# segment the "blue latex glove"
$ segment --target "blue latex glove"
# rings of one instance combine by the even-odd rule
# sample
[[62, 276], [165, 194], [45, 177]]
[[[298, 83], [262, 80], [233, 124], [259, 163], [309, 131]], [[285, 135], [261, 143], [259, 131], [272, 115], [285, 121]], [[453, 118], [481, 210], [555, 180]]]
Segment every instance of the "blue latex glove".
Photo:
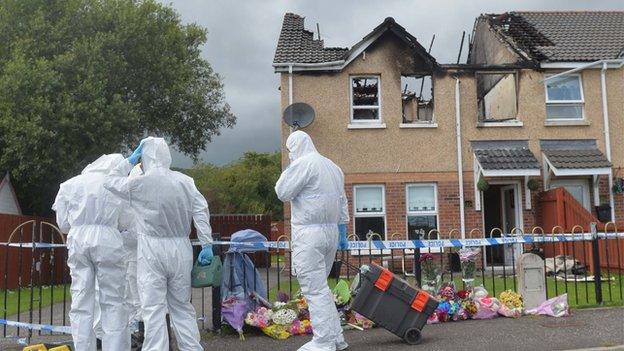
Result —
[[213, 256], [213, 249], [211, 244], [207, 244], [202, 246], [202, 250], [199, 254], [198, 259], [199, 265], [204, 266], [208, 265], [211, 263]]
[[345, 224], [338, 224], [339, 236], [338, 249], [341, 250], [345, 250], [348, 248], [347, 229], [347, 225]]
[[128, 157], [128, 161], [133, 165], [139, 164], [138, 163], [141, 157], [142, 151], [142, 143], [140, 143], [140, 144], [134, 151], [131, 156]]

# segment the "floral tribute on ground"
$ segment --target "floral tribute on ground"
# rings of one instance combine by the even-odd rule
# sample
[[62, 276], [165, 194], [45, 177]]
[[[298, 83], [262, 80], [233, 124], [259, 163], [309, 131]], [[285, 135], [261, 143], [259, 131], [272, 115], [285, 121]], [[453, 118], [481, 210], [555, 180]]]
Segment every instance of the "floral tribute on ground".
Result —
[[[275, 339], [286, 339], [291, 336], [312, 334], [312, 328], [308, 309], [308, 305], [304, 297], [300, 294], [291, 299], [287, 294], [280, 292], [278, 295], [278, 301], [274, 302], [271, 306], [259, 306], [247, 313], [245, 320], [246, 325], [260, 329], [265, 334]], [[352, 296], [348, 283], [341, 279], [333, 290], [334, 299], [343, 324], [349, 325], [353, 328], [362, 330], [372, 328], [373, 323], [369, 320], [353, 311], [349, 308]]]

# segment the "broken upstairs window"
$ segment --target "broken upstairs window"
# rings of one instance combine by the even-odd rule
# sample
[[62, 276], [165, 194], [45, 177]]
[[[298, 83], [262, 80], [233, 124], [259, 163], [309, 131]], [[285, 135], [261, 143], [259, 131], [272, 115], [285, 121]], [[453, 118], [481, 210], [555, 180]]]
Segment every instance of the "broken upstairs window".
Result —
[[480, 123], [501, 122], [512, 122], [517, 120], [517, 81], [515, 72], [475, 72], [477, 87], [478, 115], [478, 120]]
[[351, 77], [351, 122], [359, 123], [360, 122], [377, 123], [381, 122], [380, 107], [380, 91], [379, 76], [358, 76], [356, 77]]
[[422, 76], [401, 76], [401, 83], [403, 87], [402, 94], [402, 123], [406, 124], [415, 123], [432, 123], [434, 119], [433, 87], [431, 75], [426, 75]]

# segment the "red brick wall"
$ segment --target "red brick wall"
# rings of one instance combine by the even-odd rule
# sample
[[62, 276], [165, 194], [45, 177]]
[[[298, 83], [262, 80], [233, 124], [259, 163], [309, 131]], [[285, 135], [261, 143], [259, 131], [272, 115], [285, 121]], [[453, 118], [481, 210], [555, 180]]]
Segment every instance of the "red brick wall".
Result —
[[[350, 202], [350, 215], [353, 216], [353, 186], [360, 184], [385, 184], [386, 198], [386, 210], [387, 238], [391, 237], [393, 233], [401, 233], [405, 238], [406, 226], [406, 185], [414, 183], [436, 183], [438, 192], [438, 217], [439, 229], [442, 237], [448, 237], [451, 231], [460, 229], [460, 218], [459, 191], [457, 175], [454, 171], [444, 173], [391, 173], [347, 174], [345, 181], [346, 192]], [[475, 229], [471, 236], [478, 237], [483, 236], [483, 228], [482, 211], [475, 211], [475, 204], [472, 172], [464, 172], [464, 178], [465, 224], [466, 236], [471, 237], [470, 232]], [[524, 223], [524, 230], [530, 232], [536, 222], [536, 211], [534, 205], [532, 210], [525, 210], [524, 189], [522, 189], [522, 199]], [[538, 190], [532, 193], [532, 205], [537, 204]], [[507, 178], [503, 180], [523, 181], [523, 179]], [[349, 232], [353, 232], [353, 219], [349, 226]], [[459, 232], [453, 232], [453, 238], [459, 237]]]
[[[394, 233], [399, 233], [398, 237], [404, 238], [407, 230], [406, 219], [406, 185], [414, 183], [436, 183], [438, 194], [438, 216], [439, 230], [443, 238], [447, 238], [452, 230], [460, 228], [459, 205], [459, 193], [457, 175], [454, 171], [444, 173], [362, 173], [345, 175], [345, 188], [349, 203], [349, 210], [351, 218], [349, 225], [349, 233], [353, 233], [353, 186], [361, 184], [383, 184], [385, 188], [387, 237], [389, 240]], [[473, 172], [464, 172], [465, 225], [467, 237], [482, 237], [483, 226], [482, 211], [476, 211], [473, 186]], [[524, 231], [529, 234], [537, 224], [539, 213], [537, 207], [539, 195], [543, 188], [541, 177], [534, 177], [540, 184], [539, 190], [531, 192], [532, 210], [526, 210], [524, 190], [524, 178], [509, 178], [489, 179], [491, 181], [520, 181], [522, 186], [521, 193], [523, 213]], [[615, 197], [616, 217], [619, 221], [624, 219], [624, 195], [619, 193]], [[600, 188], [600, 198], [603, 203], [608, 203], [608, 186], [606, 177], [602, 177]], [[290, 232], [289, 218], [291, 210], [286, 205], [285, 210], [285, 231], [289, 236]], [[593, 204], [593, 189], [590, 187], [590, 196]], [[457, 238], [459, 234], [454, 232], [453, 237]], [[548, 233], [551, 228], [544, 228]], [[472, 229], [476, 230], [471, 235]]]

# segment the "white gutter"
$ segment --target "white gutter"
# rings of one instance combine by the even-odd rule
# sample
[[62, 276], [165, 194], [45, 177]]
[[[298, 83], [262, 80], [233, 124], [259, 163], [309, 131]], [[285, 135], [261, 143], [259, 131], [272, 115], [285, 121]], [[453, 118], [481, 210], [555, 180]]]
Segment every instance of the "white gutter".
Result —
[[337, 61], [326, 62], [316, 63], [294, 63], [296, 62], [289, 63], [281, 63], [273, 64], [273, 66], [277, 72], [293, 71], [314, 70], [325, 70], [329, 69], [334, 70], [339, 70], [345, 65], [345, 60], [341, 60]]
[[319, 67], [335, 65], [341, 64], [345, 62], [345, 60], [339, 60], [335, 61], [328, 62], [314, 63], [298, 63], [294, 62], [290, 63], [277, 63], [273, 64], [273, 67]]
[[458, 171], [459, 193], [460, 217], [460, 227], [461, 239], [465, 239], [465, 225], [464, 202], [463, 168], [462, 155], [461, 128], [460, 98], [460, 81], [458, 77], [455, 77], [456, 81], [455, 88], [455, 102], [456, 132], [457, 154], [457, 167]]
[[[600, 60], [593, 62], [581, 65], [575, 68], [550, 76], [546, 77], [543, 81], [547, 81], [555, 78], [570, 74], [593, 67], [599, 65], [603, 65], [602, 70], [606, 69], [606, 65], [613, 64], [616, 66], [611, 68], [621, 68], [624, 64], [624, 59], [611, 59], [609, 60]], [[543, 63], [541, 66], [543, 68], [551, 68]]]
[[609, 68], [616, 68], [614, 69], [621, 68], [624, 64], [624, 60], [620, 59], [607, 59], [588, 63], [589, 62], [546, 62], [540, 63], [540, 67], [544, 69], [575, 69], [584, 66], [591, 65], [587, 68], [601, 68], [599, 67], [594, 67], [596, 62], [606, 62], [609, 66]]
[[[605, 148], [607, 160], [611, 163], [611, 157], [610, 134], [609, 127], [608, 104], [607, 100], [606, 77], [607, 64], [608, 63], [604, 62], [601, 71], [601, 86], [603, 118], [604, 128]], [[611, 209], [611, 220], [615, 222], [615, 207], [613, 189], [613, 180], [611, 171], [608, 176], [609, 201]]]

